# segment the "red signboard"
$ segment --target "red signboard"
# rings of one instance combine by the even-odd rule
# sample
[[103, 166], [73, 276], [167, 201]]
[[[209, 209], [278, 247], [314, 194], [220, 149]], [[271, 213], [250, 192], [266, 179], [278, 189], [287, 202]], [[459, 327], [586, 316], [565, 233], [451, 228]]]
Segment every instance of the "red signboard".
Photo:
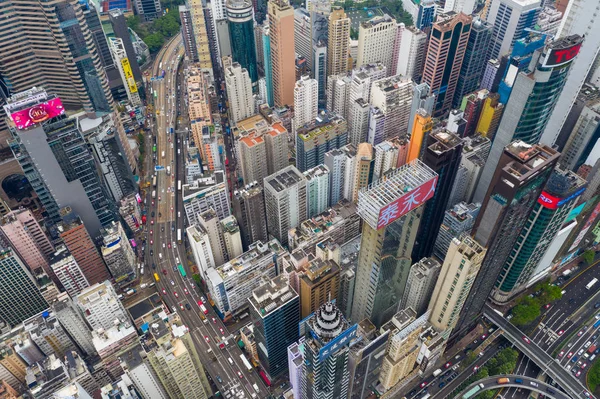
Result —
[[57, 116], [64, 114], [64, 108], [60, 99], [57, 97], [46, 102], [38, 104], [29, 108], [12, 113], [11, 118], [19, 130], [24, 129]]
[[557, 209], [558, 205], [561, 200], [561, 199], [552, 195], [551, 195], [544, 191], [543, 190], [538, 199], [538, 203], [539, 203], [543, 206], [549, 209]]
[[568, 47], [564, 48], [553, 48], [549, 50], [543, 63], [543, 67], [554, 67], [562, 65], [567, 63], [573, 60], [577, 55], [581, 47], [582, 43], [580, 40], [579, 42]]
[[377, 228], [379, 229], [388, 225], [397, 219], [423, 204], [428, 200], [433, 197], [436, 187], [438, 176], [434, 177], [420, 186], [410, 191], [381, 209], [379, 213]]

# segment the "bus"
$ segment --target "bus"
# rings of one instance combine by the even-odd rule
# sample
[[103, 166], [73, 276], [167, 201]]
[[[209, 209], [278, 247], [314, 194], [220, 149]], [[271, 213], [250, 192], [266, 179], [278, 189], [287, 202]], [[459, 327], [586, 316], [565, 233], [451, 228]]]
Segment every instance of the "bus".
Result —
[[469, 399], [474, 397], [484, 386], [483, 384], [480, 384], [475, 386], [465, 393], [462, 397], [464, 399]]
[[182, 185], [181, 180], [178, 180], [178, 191], [182, 191], [181, 190]]
[[162, 68], [162, 60], [159, 65], [159, 70], [163, 69]]
[[153, 146], [153, 153], [156, 153], [157, 149], [157, 147], [155, 143]]
[[208, 313], [208, 311], [206, 307], [202, 304], [201, 303], [200, 308], [203, 314], [207, 315]]
[[241, 354], [240, 357], [241, 360], [245, 367], [246, 367], [247, 371], [252, 371], [252, 366], [248, 361], [244, 354]]
[[153, 177], [153, 182], [152, 184], [155, 189], [157, 185], [157, 177], [155, 174]]
[[177, 229], [177, 241], [180, 245], [182, 241], [181, 231], [182, 231], [181, 229]]
[[595, 322], [593, 326], [594, 329], [598, 328], [599, 326], [600, 328], [600, 320], [599, 320]]
[[159, 275], [156, 273], [154, 273], [154, 278], [156, 282], [159, 282], [160, 280]]
[[597, 278], [593, 278], [586, 286], [586, 289], [590, 289], [596, 284], [598, 280]]
[[186, 273], [184, 269], [182, 264], [181, 263], [177, 266], [179, 270], [179, 271], [182, 276], [183, 277], [185, 278], [186, 277]]

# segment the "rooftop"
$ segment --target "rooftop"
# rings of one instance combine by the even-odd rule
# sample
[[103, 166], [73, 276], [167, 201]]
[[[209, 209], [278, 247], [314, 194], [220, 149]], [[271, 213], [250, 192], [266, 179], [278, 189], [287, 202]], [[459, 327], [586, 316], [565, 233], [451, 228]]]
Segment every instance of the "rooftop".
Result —
[[541, 144], [530, 145], [522, 141], [517, 140], [505, 147], [505, 153], [509, 154], [513, 157], [514, 161], [508, 164], [504, 167], [504, 171], [519, 179], [524, 179], [541, 167], [552, 160], [558, 158], [560, 154], [555, 150], [545, 145]]
[[367, 29], [372, 28], [380, 24], [385, 23], [390, 23], [394, 22], [394, 19], [387, 14], [382, 15], [384, 16], [379, 16], [363, 22], [361, 23], [361, 27]]
[[273, 188], [276, 192], [280, 192], [286, 189], [293, 187], [301, 181], [306, 179], [304, 176], [295, 166], [291, 165], [265, 178], [265, 186], [269, 186]]
[[[346, 123], [346, 120], [341, 116], [332, 112], [321, 111], [314, 120], [297, 129], [297, 135], [301, 140], [306, 141], [314, 139], [315, 137], [333, 130], [340, 125]], [[344, 132], [338, 132], [341, 133], [345, 133], [346, 129]]]
[[255, 242], [248, 251], [222, 265], [208, 269], [207, 273], [211, 274], [215, 271], [222, 280], [226, 280], [231, 278], [235, 275], [243, 272], [246, 270], [254, 270], [253, 266], [257, 263], [269, 259], [274, 262], [274, 256], [284, 251], [276, 238], [266, 243], [259, 241]]
[[322, 164], [320, 164], [315, 167], [307, 170], [303, 173], [307, 180], [309, 181], [316, 178], [326, 175], [328, 175], [330, 171], [327, 167]]
[[266, 317], [273, 312], [298, 297], [298, 295], [290, 285], [289, 287], [287, 276], [281, 275], [274, 278], [252, 291], [252, 296], [248, 299], [251, 305], [262, 318]]

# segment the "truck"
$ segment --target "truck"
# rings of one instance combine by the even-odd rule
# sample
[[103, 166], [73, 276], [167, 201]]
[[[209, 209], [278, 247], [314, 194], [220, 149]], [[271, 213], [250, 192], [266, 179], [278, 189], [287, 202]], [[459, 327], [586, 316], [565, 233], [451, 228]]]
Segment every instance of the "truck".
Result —
[[508, 378], [504, 377], [502, 378], [498, 378], [497, 381], [498, 384], [505, 384], [510, 382], [510, 380]]
[[442, 370], [440, 369], [438, 369], [433, 372], [433, 377], [435, 377], [439, 376], [442, 372]]
[[586, 289], [590, 290], [597, 282], [598, 280], [597, 278], [593, 278], [586, 286]]
[[130, 296], [136, 293], [136, 290], [134, 289], [131, 289], [127, 290], [125, 294], [128, 296]]
[[563, 277], [568, 278], [572, 272], [572, 269], [568, 269], [564, 271], [563, 270], [562, 275]]

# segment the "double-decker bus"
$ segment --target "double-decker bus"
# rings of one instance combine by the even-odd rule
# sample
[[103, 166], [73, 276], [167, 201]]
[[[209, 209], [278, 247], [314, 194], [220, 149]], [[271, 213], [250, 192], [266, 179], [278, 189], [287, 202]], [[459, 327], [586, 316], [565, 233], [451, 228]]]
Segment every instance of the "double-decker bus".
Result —
[[153, 182], [152, 184], [155, 189], [157, 185], [157, 177], [155, 174], [153, 177]]
[[181, 229], [177, 229], [177, 240], [178, 244], [181, 244], [182, 242], [182, 235], [181, 231], [182, 231]]
[[241, 354], [240, 357], [241, 360], [245, 367], [246, 367], [247, 371], [252, 371], [252, 367], [245, 356], [246, 355]]
[[182, 191], [181, 190], [182, 185], [181, 180], [178, 180], [178, 191]]
[[159, 282], [160, 280], [159, 275], [156, 273], [154, 273], [154, 278], [156, 282]]
[[182, 276], [182, 277], [186, 277], [186, 273], [184, 269], [182, 264], [180, 263], [179, 265], [178, 263], [178, 267], [177, 265], [179, 271]]

